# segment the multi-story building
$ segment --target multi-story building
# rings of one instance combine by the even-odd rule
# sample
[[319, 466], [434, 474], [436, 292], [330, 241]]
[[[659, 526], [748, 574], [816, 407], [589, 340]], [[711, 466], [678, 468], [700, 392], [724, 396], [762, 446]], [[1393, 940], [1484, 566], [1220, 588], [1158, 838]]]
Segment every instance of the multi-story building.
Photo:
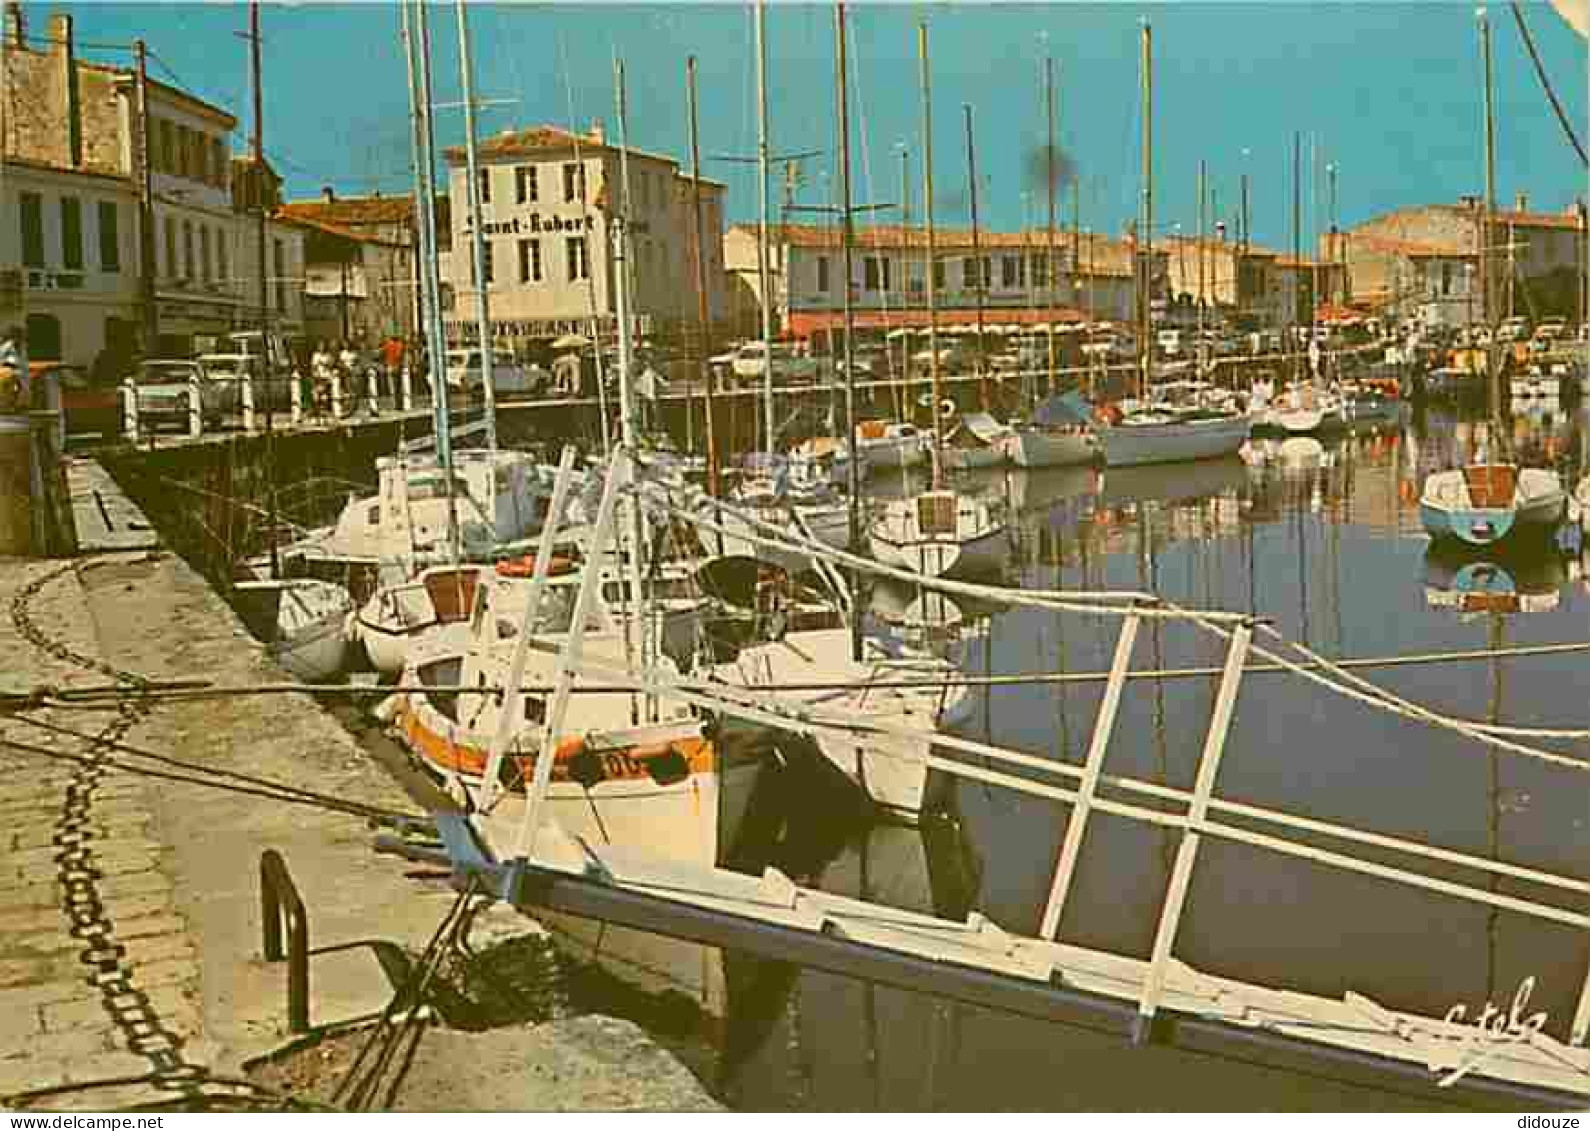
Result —
[[1346, 301], [1345, 266], [1327, 253], [1316, 259], [1284, 255], [1266, 248], [1217, 239], [1170, 236], [1163, 241], [1170, 259], [1170, 286], [1180, 309], [1195, 312], [1201, 299], [1207, 312], [1214, 312], [1247, 330], [1277, 329], [1309, 322], [1322, 304]]
[[[974, 242], [970, 230], [935, 231], [935, 299], [941, 322], [967, 322], [982, 302], [985, 322], [997, 324], [1129, 320], [1135, 315], [1134, 243], [1087, 233], [1056, 232], [1054, 247], [1055, 270], [1051, 273], [1047, 231], [980, 233]], [[769, 229], [769, 276], [776, 334], [808, 338], [840, 325], [844, 300], [841, 233], [834, 227], [785, 224]], [[927, 239], [924, 227], [878, 226], [855, 230], [852, 247], [851, 301], [854, 324], [863, 328], [927, 325]], [[736, 225], [724, 237], [724, 259], [736, 297], [736, 324], [740, 334], [759, 336], [761, 289], [756, 225]], [[1156, 248], [1156, 295], [1165, 294], [1167, 258]]]
[[[1483, 208], [1478, 198], [1464, 197], [1456, 204], [1431, 204], [1399, 210], [1372, 219], [1336, 236], [1322, 238], [1322, 253], [1348, 263], [1353, 297], [1375, 299], [1392, 306], [1399, 317], [1422, 317], [1450, 325], [1482, 317], [1484, 301], [1477, 288]], [[1517, 313], [1538, 318], [1550, 314], [1583, 319], [1587, 292], [1586, 216], [1582, 200], [1559, 213], [1532, 211], [1527, 196], [1519, 194], [1512, 207], [1495, 210], [1486, 243], [1493, 317]]]
[[[71, 16], [52, 16], [40, 51], [29, 41], [20, 5], [6, 8], [5, 57], [8, 91], [4, 113], [4, 232], [0, 242], [0, 271], [17, 270], [31, 357], [123, 367], [139, 349], [147, 356], [182, 356], [206, 347], [230, 330], [255, 326], [253, 295], [260, 272], [252, 268], [252, 219], [239, 207], [229, 152], [234, 116], [192, 95], [132, 71], [77, 58]], [[301, 331], [301, 233], [272, 223], [267, 275], [287, 289], [276, 306], [273, 328], [290, 333]]]
[[[616, 324], [612, 219], [622, 206], [620, 149], [607, 143], [599, 123], [583, 136], [552, 127], [504, 132], [482, 140], [477, 148], [486, 285], [494, 336], [501, 345], [523, 350], [567, 333], [608, 333]], [[698, 318], [692, 183], [672, 158], [629, 149], [631, 306], [641, 332], [657, 337], [692, 337]], [[445, 151], [449, 167], [453, 249], [447, 273], [454, 299], [446, 327], [451, 341], [470, 340], [475, 334], [476, 284], [465, 152], [460, 147]], [[718, 323], [724, 316], [722, 245], [724, 185], [701, 180], [701, 206], [708, 319]]]
[[[305, 332], [314, 340], [362, 339], [370, 344], [390, 335], [412, 338], [419, 321], [415, 214], [412, 195], [340, 196], [328, 187], [316, 198], [284, 203], [278, 214], [305, 227]], [[451, 234], [447, 196], [437, 197], [436, 210], [442, 272], [446, 275]], [[444, 288], [444, 306], [452, 302], [451, 288]]]

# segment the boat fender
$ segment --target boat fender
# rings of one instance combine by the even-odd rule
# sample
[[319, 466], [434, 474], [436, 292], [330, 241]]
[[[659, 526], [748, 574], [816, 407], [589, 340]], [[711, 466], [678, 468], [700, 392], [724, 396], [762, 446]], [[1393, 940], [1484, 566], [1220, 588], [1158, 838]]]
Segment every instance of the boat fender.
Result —
[[[516, 578], [528, 578], [533, 576], [536, 568], [536, 559], [534, 554], [528, 554], [520, 557], [501, 561], [496, 564], [496, 572], [498, 576]], [[574, 563], [567, 556], [555, 555], [551, 560], [548, 569], [548, 576], [557, 576], [571, 572]]]
[[384, 724], [390, 724], [396, 716], [401, 706], [401, 694], [393, 694], [384, 698], [377, 703], [371, 713], [376, 720]]
[[566, 761], [566, 771], [568, 778], [588, 790], [606, 779], [606, 770], [601, 754], [586, 748], [582, 742], [577, 752], [572, 754]]
[[689, 761], [682, 752], [671, 744], [653, 752], [647, 748], [637, 749], [634, 753], [635, 758], [639, 761], [653, 781], [660, 786], [670, 786], [685, 780], [689, 777], [690, 770]]

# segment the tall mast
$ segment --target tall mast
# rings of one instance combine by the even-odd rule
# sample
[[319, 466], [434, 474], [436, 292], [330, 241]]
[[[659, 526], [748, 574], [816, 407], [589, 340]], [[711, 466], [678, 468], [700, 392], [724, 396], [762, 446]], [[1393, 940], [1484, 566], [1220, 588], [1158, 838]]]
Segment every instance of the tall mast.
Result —
[[933, 445], [931, 453], [932, 487], [936, 490], [943, 486], [943, 472], [938, 437], [940, 425], [941, 381], [937, 326], [936, 235], [933, 199], [931, 92], [927, 26], [925, 21], [918, 24], [918, 46], [922, 108], [924, 203], [927, 251], [926, 280], [933, 430]]
[[963, 104], [965, 127], [973, 259], [976, 266], [977, 283], [976, 290], [976, 316], [977, 366], [981, 408], [985, 411], [990, 409], [989, 390], [986, 371], [984, 326], [985, 322], [985, 295], [987, 280], [981, 253], [975, 149], [973, 133], [973, 112], [970, 104]]
[[[1293, 257], [1290, 323], [1294, 329], [1293, 338], [1297, 337], [1295, 330], [1299, 323], [1299, 303], [1302, 277], [1301, 254], [1301, 131], [1294, 131], [1293, 163], [1292, 244]], [[1301, 376], [1302, 356], [1299, 343], [1294, 340], [1291, 344], [1294, 358], [1294, 379]]]
[[1152, 324], [1153, 258], [1152, 119], [1152, 35], [1150, 23], [1145, 18], [1141, 25], [1141, 73], [1143, 108], [1142, 167], [1143, 188], [1142, 230], [1140, 242], [1142, 261], [1139, 277], [1139, 310], [1140, 398], [1147, 397], [1152, 355], [1150, 332]]
[[[901, 328], [904, 332], [901, 338], [901, 371], [900, 400], [905, 407], [910, 405], [910, 331], [906, 314], [910, 301], [908, 281], [909, 275], [910, 224], [911, 220], [909, 153], [909, 148], [902, 143], [901, 150], [901, 236], [902, 245], [901, 268], [899, 285], [901, 316]], [[909, 408], [901, 412], [902, 418], [909, 418]]]
[[[853, 552], [860, 544], [860, 470], [859, 431], [855, 409], [855, 378], [853, 360], [853, 313], [851, 296], [853, 225], [849, 141], [846, 33], [844, 3], [835, 3], [838, 140], [840, 167], [844, 348], [849, 453], [848, 468], [849, 490], [849, 543]], [[851, 582], [851, 614], [852, 658], [860, 661], [862, 650], [859, 575], [853, 572]]]
[[1198, 340], [1195, 353], [1201, 372], [1204, 347], [1204, 304], [1206, 299], [1205, 280], [1205, 204], [1206, 200], [1205, 189], [1206, 165], [1204, 159], [1199, 159], [1196, 190], [1197, 207], [1196, 230], [1198, 283], [1197, 302], [1197, 322]]
[[[252, 0], [250, 7], [250, 58], [253, 122], [251, 145], [255, 177], [256, 204], [256, 249], [258, 268], [258, 309], [262, 363], [268, 373], [269, 359], [268, 339], [269, 323], [269, 284], [266, 256], [267, 179], [265, 173], [263, 148], [261, 51], [260, 46], [260, 14], [258, 0]], [[265, 396], [265, 413], [267, 433], [273, 430], [272, 397]]]
[[476, 308], [486, 424], [485, 434], [488, 449], [495, 451], [497, 444], [495, 395], [493, 373], [493, 338], [489, 313], [488, 282], [486, 275], [486, 246], [484, 232], [483, 202], [478, 168], [471, 54], [465, 0], [457, 0], [456, 7], [464, 110], [466, 163], [468, 183], [467, 200], [471, 220], [472, 252], [476, 285]]
[[446, 378], [446, 341], [443, 329], [438, 268], [438, 238], [435, 223], [435, 170], [428, 20], [425, 2], [417, 0], [414, 12], [417, 40], [416, 68], [418, 80], [417, 124], [422, 175], [421, 195], [415, 205], [428, 237], [429, 252], [425, 256], [424, 268], [431, 296], [429, 336], [437, 453], [442, 470], [448, 502], [448, 540], [453, 560], [458, 561], [460, 551], [452, 452], [449, 387]]
[[758, 195], [759, 201], [758, 266], [761, 295], [761, 334], [764, 347], [763, 381], [765, 451], [772, 452], [775, 447], [774, 385], [772, 351], [772, 314], [774, 297], [772, 293], [769, 236], [769, 131], [767, 89], [766, 10], [765, 0], [757, 0], [755, 8], [755, 44], [757, 60], [758, 140]]
[[691, 182], [693, 226], [695, 247], [695, 277], [700, 356], [705, 388], [705, 424], [707, 455], [707, 485], [709, 494], [716, 497], [720, 489], [720, 462], [715, 425], [714, 376], [708, 360], [710, 329], [705, 261], [706, 250], [702, 211], [696, 87], [696, 61], [694, 55], [687, 58], [687, 94], [692, 171]]
[[[634, 461], [638, 456], [633, 377], [633, 326], [630, 308], [630, 271], [629, 266], [631, 190], [627, 136], [627, 102], [624, 63], [614, 59], [615, 105], [619, 136], [620, 200], [612, 228], [614, 245], [613, 276], [618, 342], [618, 385], [621, 445], [627, 459]], [[624, 631], [627, 645], [631, 621], [637, 630], [641, 671], [648, 670], [651, 663], [651, 627], [642, 593], [643, 516], [639, 499], [632, 496], [628, 501], [631, 541], [627, 556], [628, 572], [628, 611]], [[651, 721], [655, 700], [648, 692], [642, 699], [643, 720]]]
[[[1048, 300], [1047, 337], [1047, 382], [1050, 395], [1055, 394], [1057, 379], [1056, 340], [1054, 322], [1059, 270], [1055, 244], [1056, 228], [1055, 169], [1056, 113], [1052, 57], [1045, 57], [1045, 96], [1047, 127], [1046, 166], [1047, 210], [1046, 290]], [[1073, 242], [1072, 273], [1075, 278], [1076, 262], [1076, 248]]]

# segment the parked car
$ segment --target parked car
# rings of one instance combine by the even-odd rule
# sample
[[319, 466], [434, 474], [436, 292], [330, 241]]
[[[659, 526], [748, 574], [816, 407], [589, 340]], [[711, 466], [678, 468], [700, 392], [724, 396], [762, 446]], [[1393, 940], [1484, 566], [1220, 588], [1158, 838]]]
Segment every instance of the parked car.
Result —
[[268, 372], [257, 355], [242, 353], [213, 353], [201, 355], [198, 361], [208, 378], [221, 388], [225, 412], [241, 412], [243, 376], [247, 374], [251, 383], [255, 411], [287, 411], [291, 402], [290, 373], [272, 367]]
[[[816, 382], [821, 376], [823, 367], [818, 359], [797, 354], [793, 346], [774, 342], [771, 351], [774, 383]], [[769, 352], [764, 342], [755, 341], [744, 344], [736, 351], [732, 365], [733, 375], [742, 383], [760, 383], [766, 368]]]
[[1497, 329], [1497, 343], [1503, 343], [1525, 340], [1529, 337], [1530, 327], [1529, 320], [1523, 316], [1515, 316], [1504, 320]]
[[230, 399], [236, 387], [211, 377], [202, 362], [190, 360], [152, 360], [142, 362], [133, 376], [136, 392], [140, 426], [152, 428], [162, 423], [178, 423], [185, 426], [189, 420], [191, 383], [197, 379], [200, 396], [201, 419], [206, 427], [220, 423], [231, 407]]
[[[509, 351], [494, 350], [491, 364], [493, 390], [500, 395], [535, 395], [542, 391], [529, 369], [519, 363]], [[467, 389], [472, 395], [483, 395], [482, 354], [479, 348], [447, 350], [446, 380], [451, 389], [458, 390]]]
[[43, 408], [47, 405], [39, 400], [46, 383], [53, 381], [59, 384], [61, 409], [64, 419], [64, 430], [68, 438], [93, 436], [106, 441], [113, 441], [120, 435], [122, 420], [120, 386], [117, 382], [103, 379], [96, 381], [88, 367], [51, 361], [29, 363], [30, 383], [34, 391], [36, 407]]

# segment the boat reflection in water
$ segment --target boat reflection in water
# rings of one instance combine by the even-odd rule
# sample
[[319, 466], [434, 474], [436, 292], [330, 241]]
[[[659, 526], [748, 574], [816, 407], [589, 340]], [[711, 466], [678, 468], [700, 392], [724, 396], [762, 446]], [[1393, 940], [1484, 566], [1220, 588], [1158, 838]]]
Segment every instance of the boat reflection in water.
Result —
[[1524, 554], [1476, 556], [1432, 544], [1424, 559], [1424, 589], [1426, 605], [1433, 609], [1448, 609], [1463, 614], [1502, 613], [1506, 614], [1550, 612], [1560, 606], [1563, 586], [1580, 575], [1580, 562], [1549, 551]]

